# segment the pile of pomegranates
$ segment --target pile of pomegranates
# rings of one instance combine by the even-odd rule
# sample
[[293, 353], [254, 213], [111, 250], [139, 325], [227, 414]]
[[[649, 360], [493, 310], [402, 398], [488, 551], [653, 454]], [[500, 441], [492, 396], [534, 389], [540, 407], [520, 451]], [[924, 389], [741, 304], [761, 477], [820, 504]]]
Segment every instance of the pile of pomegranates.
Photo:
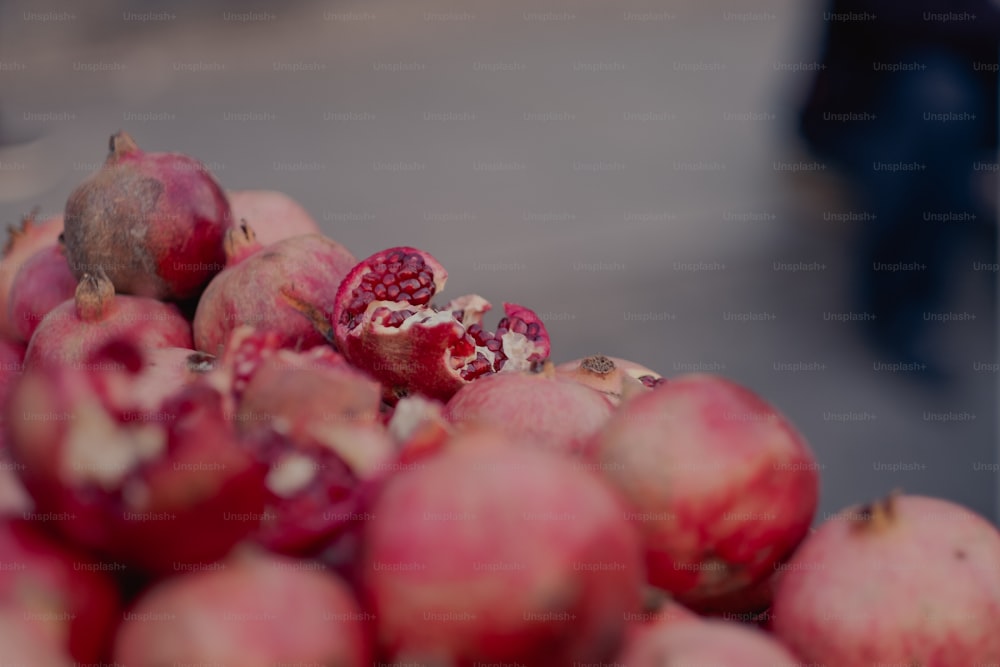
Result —
[[505, 303], [494, 326], [486, 321], [492, 304], [477, 294], [442, 299], [448, 272], [429, 252], [408, 246], [386, 248], [359, 260], [285, 194], [267, 190], [226, 190], [194, 157], [145, 151], [120, 131], [102, 168], [70, 192], [63, 215], [39, 222], [32, 213], [11, 233], [0, 269], [0, 665], [189, 665], [366, 667], [371, 665], [576, 667], [584, 665], [757, 667], [911, 665], [947, 667], [1000, 664], [1000, 531], [983, 517], [946, 500], [888, 491], [815, 526], [820, 467], [803, 434], [754, 391], [717, 374], [664, 375], [633, 361], [601, 354], [561, 360], [542, 319], [526, 306]]

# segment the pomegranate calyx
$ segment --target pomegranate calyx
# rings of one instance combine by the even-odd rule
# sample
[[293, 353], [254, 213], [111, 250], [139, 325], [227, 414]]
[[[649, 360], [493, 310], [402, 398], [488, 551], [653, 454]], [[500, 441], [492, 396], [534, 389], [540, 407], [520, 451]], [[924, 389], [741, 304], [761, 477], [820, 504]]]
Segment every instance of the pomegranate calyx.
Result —
[[238, 263], [258, 251], [262, 246], [258, 241], [254, 230], [246, 220], [241, 220], [239, 225], [234, 226], [227, 230], [224, 239], [224, 249], [227, 267]]
[[109, 313], [115, 298], [115, 290], [113, 284], [104, 272], [102, 268], [98, 267], [96, 272], [84, 274], [77, 286], [74, 297], [78, 314], [83, 321], [93, 322], [101, 320]]
[[110, 136], [109, 143], [109, 153], [108, 160], [110, 161], [118, 159], [124, 156], [134, 154], [140, 151], [139, 147], [131, 135], [122, 130]]
[[897, 500], [902, 494], [901, 489], [895, 489], [886, 496], [865, 505], [860, 508], [854, 521], [855, 530], [868, 532], [879, 532], [887, 529], [895, 520]]

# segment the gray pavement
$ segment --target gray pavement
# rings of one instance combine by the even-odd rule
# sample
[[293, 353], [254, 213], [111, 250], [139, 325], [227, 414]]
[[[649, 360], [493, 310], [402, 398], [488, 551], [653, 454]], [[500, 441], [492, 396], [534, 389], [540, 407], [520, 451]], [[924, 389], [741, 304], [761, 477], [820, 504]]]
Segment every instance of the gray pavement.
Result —
[[791, 165], [811, 162], [791, 135], [792, 102], [809, 79], [800, 64], [814, 62], [816, 5], [785, 0], [756, 3], [751, 12], [735, 1], [651, 3], [369, 0], [365, 2], [218, 4], [144, 3], [140, 10], [107, 1], [38, 10], [30, 4], [0, 3], [0, 112], [9, 131], [38, 140], [0, 150], [0, 222], [11, 222], [34, 205], [57, 212], [72, 188], [103, 160], [108, 134], [124, 127], [147, 149], [185, 151], [208, 163], [227, 188], [280, 188], [302, 202], [334, 237], [362, 256], [389, 245], [414, 244], [433, 252], [450, 269], [449, 296], [475, 291], [492, 300], [523, 302], [547, 317], [557, 362], [599, 351], [631, 358], [671, 375], [699, 368], [721, 372], [751, 387], [784, 411], [812, 443], [824, 468], [821, 516], [896, 488], [952, 498], [992, 517], [997, 517], [996, 328], [986, 286], [997, 274], [967, 271], [954, 311], [976, 313], [977, 319], [940, 325], [941, 345], [960, 374], [955, 384], [937, 390], [885, 369], [857, 335], [857, 325], [829, 319], [847, 310], [846, 269], [853, 223], [823, 219], [852, 207], [830, 172], [791, 172]]

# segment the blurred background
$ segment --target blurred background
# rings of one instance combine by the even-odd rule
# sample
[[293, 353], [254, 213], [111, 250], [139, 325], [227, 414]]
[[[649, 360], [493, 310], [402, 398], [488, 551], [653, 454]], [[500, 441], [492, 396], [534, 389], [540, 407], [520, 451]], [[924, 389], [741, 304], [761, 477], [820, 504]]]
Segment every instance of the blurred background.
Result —
[[[187, 152], [206, 163], [225, 187], [281, 189], [302, 203], [331, 235], [361, 257], [392, 245], [412, 244], [432, 252], [449, 270], [448, 298], [475, 291], [493, 302], [523, 302], [545, 318], [557, 362], [599, 352], [633, 359], [670, 376], [699, 370], [722, 373], [755, 390], [787, 414], [812, 444], [822, 465], [822, 507], [817, 519], [895, 488], [951, 498], [997, 520], [997, 403], [996, 252], [988, 216], [980, 214], [975, 233], [962, 218], [941, 223], [960, 229], [968, 249], [948, 267], [946, 294], [920, 316], [924, 355], [869, 334], [871, 320], [855, 295], [859, 240], [874, 219], [852, 176], [812, 150], [799, 133], [799, 110], [823, 64], [823, 35], [835, 24], [864, 19], [830, 15], [827, 4], [810, 0], [704, 0], [593, 2], [382, 0], [231, 2], [0, 2], [0, 223], [12, 224], [36, 205], [46, 215], [60, 212], [70, 190], [103, 162], [110, 133], [125, 128], [146, 150]], [[984, 210], [993, 210], [997, 163], [995, 151], [976, 164], [970, 182]]]

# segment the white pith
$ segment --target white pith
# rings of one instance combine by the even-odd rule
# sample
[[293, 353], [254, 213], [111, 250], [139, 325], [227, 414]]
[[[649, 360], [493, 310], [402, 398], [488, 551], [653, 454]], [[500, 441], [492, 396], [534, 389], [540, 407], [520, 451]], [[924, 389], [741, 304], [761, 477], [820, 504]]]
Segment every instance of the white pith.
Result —
[[388, 423], [388, 430], [390, 435], [396, 443], [403, 443], [410, 439], [417, 430], [419, 426], [431, 419], [443, 421], [440, 404], [415, 393], [414, 395], [403, 398], [398, 402]]
[[296, 452], [290, 452], [282, 456], [279, 460], [269, 471], [266, 477], [265, 484], [270, 491], [283, 498], [291, 497], [309, 485], [317, 475], [317, 464], [310, 458]]
[[[475, 324], [481, 324], [483, 315], [492, 309], [491, 303], [479, 295], [467, 295], [453, 300], [439, 310], [435, 310], [428, 306], [415, 306], [406, 302], [376, 301], [369, 303], [359, 322], [368, 322], [372, 332], [380, 336], [397, 336], [408, 331], [415, 326], [431, 327], [451, 323], [456, 327], [455, 340], [460, 340], [468, 328]], [[535, 343], [519, 332], [509, 331], [500, 337], [501, 348], [507, 359], [501, 371], [514, 371], [529, 370], [531, 363], [528, 359], [535, 351]], [[482, 354], [492, 369], [496, 360], [496, 353], [483, 346], [476, 345], [475, 349], [470, 355], [454, 355], [451, 348], [444, 350], [444, 362], [453, 370], [458, 371], [477, 359], [477, 353]], [[394, 312], [415, 309], [415, 313], [405, 319], [397, 326], [388, 326], [382, 323]], [[463, 320], [459, 322], [451, 313], [458, 310], [464, 310]], [[366, 327], [358, 325], [351, 333], [360, 337]], [[383, 308], [390, 312], [376, 316], [375, 311]]]
[[74, 420], [67, 435], [63, 460], [63, 471], [68, 479], [81, 484], [94, 484], [109, 492], [119, 487], [123, 479], [133, 470], [144, 462], [160, 456], [165, 449], [167, 438], [165, 430], [158, 424], [143, 424], [124, 427], [110, 416], [96, 398], [82, 403], [74, 414]]
[[324, 422], [310, 424], [309, 431], [310, 438], [326, 447], [336, 454], [358, 478], [367, 478], [373, 476], [394, 454], [392, 444], [382, 431], [367, 425], [361, 426]]

